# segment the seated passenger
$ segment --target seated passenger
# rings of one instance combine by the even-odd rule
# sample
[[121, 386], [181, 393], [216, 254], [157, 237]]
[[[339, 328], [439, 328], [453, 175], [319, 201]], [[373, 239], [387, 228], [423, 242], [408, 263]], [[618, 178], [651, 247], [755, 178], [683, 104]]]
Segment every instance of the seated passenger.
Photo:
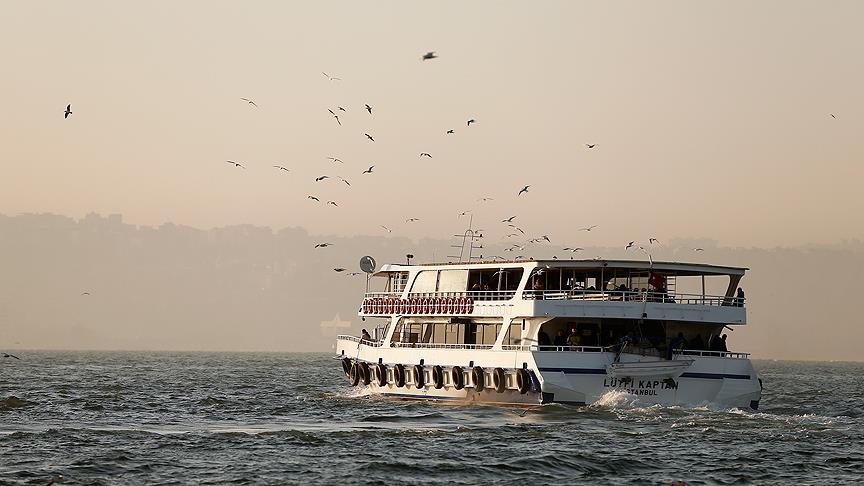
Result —
[[532, 289], [535, 299], [543, 299], [543, 293], [544, 287], [542, 281], [539, 279], [535, 278], [532, 284]]
[[538, 344], [541, 346], [549, 346], [551, 343], [548, 335], [545, 331], [541, 330], [538, 333]]
[[372, 339], [370, 335], [366, 329], [362, 329], [361, 340], [364, 341], [372, 341]]
[[675, 339], [674, 337], [670, 342], [667, 351], [667, 359], [671, 360], [675, 351], [680, 351], [684, 349], [686, 345], [686, 340], [683, 335], [680, 331]]
[[566, 338], [565, 333], [563, 330], [559, 330], [557, 333], [553, 343], [554, 346], [565, 346], [567, 342], [567, 336]]
[[582, 345], [581, 336], [577, 332], [576, 328], [571, 328], [571, 332], [567, 338], [567, 343], [571, 348], [575, 347], [579, 347]]

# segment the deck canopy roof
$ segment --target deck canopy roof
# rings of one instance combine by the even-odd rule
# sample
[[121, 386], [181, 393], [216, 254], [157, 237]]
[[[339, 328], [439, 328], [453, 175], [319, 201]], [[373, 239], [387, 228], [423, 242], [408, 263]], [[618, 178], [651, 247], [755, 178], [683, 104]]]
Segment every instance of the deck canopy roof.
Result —
[[440, 268], [467, 268], [474, 269], [516, 267], [532, 266], [541, 267], [593, 270], [608, 269], [619, 269], [649, 271], [654, 271], [682, 276], [721, 275], [743, 275], [749, 268], [680, 262], [673, 262], [633, 260], [599, 260], [595, 259], [577, 260], [564, 260], [549, 259], [543, 260], [484, 261], [467, 263], [431, 263], [411, 265], [397, 264], [385, 264], [376, 275], [383, 275], [389, 272], [406, 272], [412, 270]]

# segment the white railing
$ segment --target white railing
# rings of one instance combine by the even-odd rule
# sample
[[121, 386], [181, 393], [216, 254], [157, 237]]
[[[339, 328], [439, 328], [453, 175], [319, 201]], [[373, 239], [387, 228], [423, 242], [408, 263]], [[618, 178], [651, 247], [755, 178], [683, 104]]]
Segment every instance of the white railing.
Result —
[[506, 344], [501, 346], [504, 350], [523, 351], [556, 352], [572, 351], [575, 352], [600, 352], [609, 351], [612, 347], [588, 346], [570, 346], [538, 345], [534, 344], [530, 345], [514, 345]]
[[737, 352], [719, 351], [693, 350], [677, 350], [672, 353], [678, 355], [696, 356], [705, 357], [715, 357], [737, 359], [749, 359], [750, 353]]
[[350, 335], [337, 335], [336, 340], [342, 340], [354, 342], [373, 347], [379, 347], [382, 345], [383, 341], [368, 340], [358, 337]]
[[[475, 301], [500, 301], [512, 299], [516, 295], [516, 290], [494, 291], [482, 291], [440, 292], [409, 292], [406, 297], [409, 298], [459, 298], [463, 297], [472, 299]], [[366, 298], [394, 298], [398, 299], [402, 297], [402, 292], [372, 292], [364, 294]]]
[[622, 291], [618, 290], [608, 291], [574, 289], [572, 290], [527, 290], [523, 292], [523, 298], [530, 300], [574, 300], [628, 302], [649, 302], [694, 305], [743, 307], [745, 301], [736, 297], [731, 297], [712, 295], [674, 293], [650, 291]]
[[391, 342], [393, 347], [408, 348], [439, 349], [474, 349], [487, 350], [492, 348], [492, 345], [464, 344], [425, 343], [395, 342]]

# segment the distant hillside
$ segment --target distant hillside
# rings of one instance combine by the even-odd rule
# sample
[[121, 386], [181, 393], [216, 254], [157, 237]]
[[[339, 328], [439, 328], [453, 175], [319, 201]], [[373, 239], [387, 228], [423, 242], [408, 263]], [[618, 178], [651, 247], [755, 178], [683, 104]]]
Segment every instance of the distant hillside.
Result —
[[[405, 253], [413, 253], [418, 261], [443, 260], [453, 241], [361, 236], [354, 237], [314, 236], [299, 228], [272, 230], [266, 227], [236, 226], [203, 230], [168, 223], [157, 228], [126, 225], [119, 215], [90, 215], [80, 220], [54, 215], [0, 216], [0, 349], [25, 348], [300, 351], [330, 349], [334, 334], [347, 324], [333, 318], [338, 314], [355, 332], [364, 325], [356, 315], [366, 279], [332, 271], [339, 266], [355, 271], [360, 256], [371, 253], [379, 262], [404, 261]], [[864, 270], [864, 245], [858, 241], [830, 247], [760, 249], [719, 247], [705, 240], [677, 240], [651, 249], [655, 260], [698, 261], [750, 267], [742, 284], [749, 298], [751, 326], [731, 332], [732, 348], [753, 352], [755, 357], [785, 359], [860, 360], [857, 343], [864, 340], [862, 317], [853, 311]], [[619, 248], [587, 248], [582, 257], [644, 259], [644, 255]], [[526, 248], [524, 256], [570, 258], [560, 247], [547, 244]], [[485, 255], [509, 255], [501, 245], [484, 242]], [[313, 248], [319, 242], [334, 243], [329, 248]], [[705, 252], [692, 252], [695, 246], [705, 247]]]

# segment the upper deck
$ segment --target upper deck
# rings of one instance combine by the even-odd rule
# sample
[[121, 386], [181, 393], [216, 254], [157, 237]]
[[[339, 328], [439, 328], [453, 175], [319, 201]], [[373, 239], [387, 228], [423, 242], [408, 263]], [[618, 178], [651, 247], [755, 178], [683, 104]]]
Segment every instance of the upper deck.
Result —
[[688, 263], [615, 260], [526, 260], [520, 261], [459, 264], [384, 265], [372, 280], [381, 280], [378, 290], [367, 293], [360, 311], [361, 316], [422, 315], [497, 317], [504, 315], [534, 316], [643, 318], [736, 324], [746, 324], [745, 298], [736, 296], [736, 289], [747, 268]]

